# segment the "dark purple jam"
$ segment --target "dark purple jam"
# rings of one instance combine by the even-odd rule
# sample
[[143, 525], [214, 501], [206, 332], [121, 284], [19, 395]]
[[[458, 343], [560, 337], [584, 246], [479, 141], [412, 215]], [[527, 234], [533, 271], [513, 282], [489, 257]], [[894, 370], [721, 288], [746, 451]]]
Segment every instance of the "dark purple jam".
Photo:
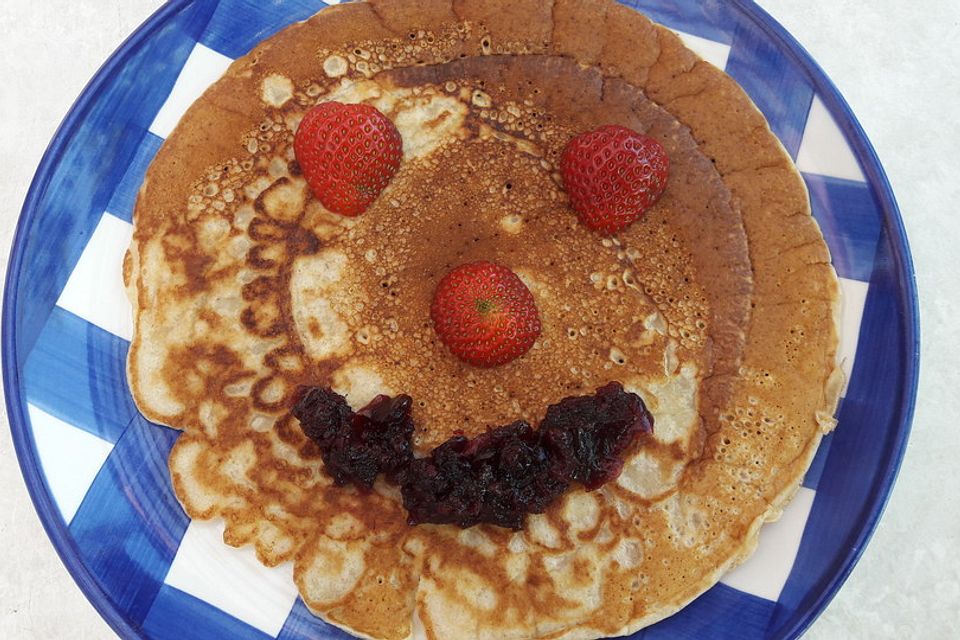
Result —
[[638, 395], [626, 392], [620, 384], [613, 381], [589, 396], [571, 397], [549, 407], [539, 430], [522, 421], [492, 429], [472, 439], [461, 436], [452, 437], [423, 458], [413, 458], [411, 441], [413, 429], [409, 395], [392, 399], [381, 395], [354, 415], [343, 397], [328, 389], [312, 388], [302, 395], [293, 411], [306, 435], [318, 444], [327, 470], [339, 486], [351, 482], [368, 490], [379, 472], [400, 485], [410, 524], [449, 523], [465, 528], [482, 522], [519, 530], [527, 513], [541, 513], [575, 481], [591, 491], [620, 475], [627, 451], [641, 435], [653, 433], [653, 418]]
[[539, 429], [541, 443], [553, 463], [555, 472], [592, 490], [619, 476], [624, 463], [624, 454], [640, 434], [653, 432], [653, 417], [637, 394], [626, 392], [619, 383], [612, 382], [600, 388], [591, 396], [569, 397], [549, 407]]
[[550, 502], [561, 495], [570, 484], [565, 477], [555, 472], [553, 462], [540, 442], [539, 434], [528, 423], [520, 421], [507, 426], [492, 429], [472, 440], [459, 435], [438, 446], [425, 458], [415, 459], [400, 477], [403, 502], [408, 511], [410, 524], [431, 523], [452, 523], [464, 528], [483, 522], [514, 529], [521, 528], [526, 513], [542, 513]]
[[384, 473], [389, 478], [393, 478], [413, 460], [412, 437], [414, 426], [410, 416], [411, 396], [403, 395], [392, 398], [382, 395], [378, 396], [365, 407], [354, 413], [344, 397], [330, 390], [314, 387], [302, 393], [292, 412], [299, 421], [305, 434], [318, 445], [327, 471], [340, 486], [352, 483], [367, 490], [371, 489], [377, 474]]

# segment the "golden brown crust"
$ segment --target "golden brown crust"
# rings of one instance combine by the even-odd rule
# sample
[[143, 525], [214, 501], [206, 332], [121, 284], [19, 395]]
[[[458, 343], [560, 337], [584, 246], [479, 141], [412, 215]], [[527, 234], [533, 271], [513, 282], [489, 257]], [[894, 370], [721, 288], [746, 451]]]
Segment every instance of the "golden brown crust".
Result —
[[[146, 276], [155, 269], [156, 238], [168, 232], [203, 172], [243, 153], [245, 141], [268, 112], [255, 96], [267, 73], [279, 69], [291, 78], [318, 78], [322, 57], [303, 55], [305, 41], [320, 54], [372, 42], [419, 43], [424, 32], [437, 36], [434, 45], [413, 50], [402, 64], [434, 64], [480, 54], [563, 55], [595, 68], [573, 81], [568, 72], [543, 95], [544, 110], [557, 112], [576, 126], [595, 126], [595, 115], [574, 107], [593, 104], [605, 119], [650, 124], [652, 110], [665, 109], [697, 143], [720, 188], [703, 189], [703, 221], [670, 217], [666, 205], [620, 238], [641, 270], [646, 268], [642, 247], [674, 237], [697, 274], [715, 274], [705, 288], [709, 312], [704, 320], [713, 353], [678, 346], [682, 358], [712, 363], [713, 375], [700, 384], [700, 403], [706, 434], [699, 460], [685, 467], [678, 492], [639, 509], [642, 519], [606, 520], [615, 541], [666, 531], [695, 540], [696, 554], [674, 541], [657, 545], [656, 557], [581, 584], [548, 574], [524, 585], [487, 573], [507, 606], [481, 616], [486, 590], [463, 591], [474, 578], [466, 569], [491, 564], [483, 551], [488, 543], [502, 555], [512, 538], [500, 530], [481, 529], [468, 544], [457, 531], [432, 526], [406, 538], [395, 498], [378, 494], [363, 500], [349, 490], [326, 491], [316, 452], [289, 423], [278, 424], [274, 435], [197, 425], [178, 440], [171, 462], [175, 489], [193, 517], [225, 517], [229, 544], [255, 543], [260, 558], [271, 565], [298, 556], [296, 580], [307, 602], [333, 623], [377, 637], [402, 638], [412, 633], [406, 613], [416, 604], [429, 637], [594, 637], [629, 632], [667, 616], [706, 589], [753, 550], [761, 523], [775, 518], [799, 484], [823, 433], [831, 428], [839, 387], [836, 366], [838, 284], [799, 175], [747, 95], [731, 78], [694, 56], [672, 33], [631, 10], [606, 0], [506, 1], [496, 0], [428, 1], [382, 0], [340, 4], [264, 43], [240, 61], [191, 110], [157, 156], [137, 205], [134, 241], [124, 275], [140, 312], [159, 306], [162, 287]], [[150, 342], [153, 329], [139, 322], [130, 353], [131, 388], [148, 418], [176, 423], [177, 403], [150, 397], [137, 365], [160, 366]], [[312, 578], [323, 558], [350, 557], [349, 545], [364, 545], [365, 575], [385, 577], [391, 589], [361, 579], [335, 599]], [[537, 546], [536, 562], [582, 564], [582, 576], [600, 563], [602, 527], [596, 524], [578, 550], [555, 552]], [[214, 352], [184, 354], [191, 367], [173, 372], [187, 384], [231, 363], [230, 355]], [[476, 64], [468, 57], [457, 73], [496, 73], [505, 87], [524, 79], [524, 64]], [[316, 513], [348, 513], [360, 523], [316, 535]], [[251, 459], [281, 455], [289, 462], [241, 473], [254, 488], [239, 488], [236, 471]], [[171, 277], [194, 283], [213, 267], [208, 259], [187, 261]], [[229, 408], [221, 426], [250, 419], [219, 387], [205, 391]], [[651, 298], [668, 297], [685, 275], [669, 269], [657, 276], [664, 292], [646, 291]], [[551, 512], [543, 526], [567, 540], [573, 524]], [[426, 83], [437, 70], [427, 66], [390, 72]], [[711, 530], [699, 529], [684, 518], [695, 512], [709, 514]], [[295, 511], [285, 517], [250, 507], [283, 503]], [[221, 496], [204, 494], [198, 486], [232, 487]], [[176, 241], [164, 243], [166, 255], [183, 257]], [[306, 359], [301, 347], [276, 358]], [[384, 536], [371, 543], [361, 533], [380, 530]], [[269, 280], [276, 289], [287, 287], [286, 275]], [[662, 310], [674, 328], [680, 326], [667, 307]], [[576, 493], [565, 505], [588, 498]], [[540, 65], [563, 65], [542, 57]]]

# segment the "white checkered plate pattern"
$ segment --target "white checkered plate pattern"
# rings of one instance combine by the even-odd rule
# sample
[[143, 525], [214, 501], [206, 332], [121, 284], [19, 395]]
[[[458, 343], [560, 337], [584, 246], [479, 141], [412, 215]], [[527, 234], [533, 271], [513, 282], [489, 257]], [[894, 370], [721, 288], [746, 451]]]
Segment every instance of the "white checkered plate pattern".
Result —
[[[178, 432], [150, 424], [136, 411], [125, 381], [125, 359], [132, 328], [119, 270], [130, 235], [134, 198], [147, 166], [188, 106], [239, 57], [266, 36], [325, 7], [319, 0], [174, 0], [161, 9], [108, 62], [77, 102], [41, 163], [19, 223], [4, 300], [3, 369], [10, 420], [25, 480], [49, 535], [80, 587], [121, 637], [179, 640], [225, 638], [233, 640], [347, 638], [347, 634], [311, 616], [297, 596], [290, 565], [267, 570], [249, 550], [224, 546], [221, 524], [188, 520], [172, 493], [165, 460]], [[825, 439], [801, 489], [778, 522], [763, 529], [755, 555], [680, 613], [632, 637], [648, 640], [797, 638], [823, 608], [855, 563], [883, 508], [905, 446], [915, 394], [918, 349], [916, 299], [909, 253], [892, 193], [870, 146], [839, 94], [796, 42], [749, 0], [634, 0], [628, 3], [673, 29], [705, 59], [733, 75], [759, 105], [807, 181], [815, 214], [834, 256], [843, 291], [841, 362], [847, 376], [836, 432]]]

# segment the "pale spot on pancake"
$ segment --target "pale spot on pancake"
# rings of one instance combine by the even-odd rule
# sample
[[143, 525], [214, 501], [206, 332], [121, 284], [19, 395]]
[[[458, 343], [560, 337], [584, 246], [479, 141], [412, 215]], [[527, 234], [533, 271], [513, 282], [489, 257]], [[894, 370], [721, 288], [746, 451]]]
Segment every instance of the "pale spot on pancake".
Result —
[[238, 317], [244, 306], [244, 302], [241, 297], [233, 295], [218, 295], [213, 297], [210, 303], [210, 307], [219, 315], [224, 318], [234, 319]]
[[568, 535], [575, 539], [578, 533], [590, 530], [597, 526], [600, 513], [600, 506], [598, 500], [592, 495], [584, 491], [576, 491], [568, 494], [565, 499], [562, 509], [562, 515], [568, 526]]
[[261, 88], [261, 98], [267, 105], [278, 108], [281, 107], [293, 97], [294, 89], [293, 83], [290, 79], [283, 75], [274, 73], [269, 75], [263, 80]]
[[375, 397], [380, 394], [389, 395], [395, 395], [394, 391], [387, 386], [376, 370], [362, 364], [350, 363], [337, 370], [333, 375], [333, 389], [346, 397], [352, 406], [357, 409], [369, 403]]
[[499, 548], [480, 530], [476, 528], [462, 529], [458, 534], [458, 542], [464, 546], [475, 550], [487, 557], [492, 558]]
[[253, 384], [253, 380], [249, 378], [248, 379], [226, 385], [223, 388], [223, 392], [227, 395], [233, 397], [245, 397], [249, 395]]
[[[556, 592], [563, 595], [564, 599], [579, 605], [564, 612], [569, 615], [575, 615], [596, 609], [602, 602], [601, 594], [603, 581], [598, 578], [605, 565], [595, 547], [591, 545], [582, 545], [574, 551], [543, 557], [543, 565], [548, 575], [554, 584]], [[538, 635], [547, 630], [537, 626]]]
[[276, 524], [268, 520], [261, 520], [257, 522], [255, 536], [258, 555], [267, 566], [276, 566], [287, 559], [294, 548], [295, 540], [290, 536], [285, 534], [283, 530]]
[[[488, 140], [492, 139], [502, 142], [508, 143], [514, 146], [516, 150], [536, 158], [543, 158], [544, 152], [540, 147], [529, 140], [517, 136], [511, 135], [484, 123], [481, 123], [478, 128], [479, 136], [480, 140]], [[541, 159], [540, 164], [545, 170], [549, 170], [549, 163]]]
[[541, 546], [555, 549], [561, 547], [561, 541], [560, 534], [545, 515], [538, 514], [528, 516], [527, 523], [527, 531], [532, 542]]
[[699, 421], [697, 409], [698, 384], [697, 367], [689, 362], [681, 366], [678, 374], [653, 381], [630, 380], [625, 383], [625, 388], [640, 394], [644, 399], [654, 417], [654, 438], [659, 442], [666, 444], [685, 441], [696, 431]]
[[520, 584], [525, 582], [527, 578], [530, 562], [529, 556], [525, 554], [513, 554], [506, 559], [504, 566], [508, 578], [511, 582]]
[[330, 241], [357, 224], [357, 219], [343, 216], [331, 212], [324, 207], [315, 198], [307, 201], [305, 216], [300, 225], [312, 232], [321, 240]]
[[258, 399], [265, 404], [276, 404], [285, 397], [286, 385], [282, 378], [278, 377], [273, 377], [259, 390]]
[[[297, 131], [304, 115], [299, 112], [287, 112], [284, 116], [283, 122], [287, 130], [293, 132]], [[286, 156], [287, 160], [295, 160], [295, 153], [292, 146], [287, 151]]]
[[270, 159], [267, 169], [269, 176], [275, 180], [281, 178], [289, 176], [289, 165], [287, 160], [281, 157], [275, 156]]
[[625, 538], [619, 541], [612, 553], [612, 557], [623, 569], [635, 569], [643, 562], [643, 547], [641, 542]]
[[610, 349], [609, 354], [609, 358], [615, 365], [622, 366], [626, 364], [626, 356], [624, 352], [618, 347], [615, 346]]
[[478, 89], [473, 92], [471, 99], [471, 103], [475, 106], [483, 108], [488, 108], [492, 106], [492, 101], [489, 95]]
[[374, 491], [378, 494], [391, 500], [397, 503], [402, 502], [402, 497], [400, 489], [398, 485], [388, 482], [382, 476], [377, 478], [374, 485]]
[[516, 235], [523, 231], [523, 218], [518, 214], [510, 214], [500, 219], [501, 228], [508, 233]]
[[597, 529], [595, 534], [592, 538], [592, 542], [599, 545], [606, 545], [614, 540], [614, 534], [610, 527], [609, 521], [605, 517]]
[[246, 235], [232, 237], [227, 246], [227, 251], [230, 256], [238, 260], [244, 258], [249, 250], [253, 243]]
[[341, 252], [329, 249], [312, 256], [299, 258], [293, 268], [291, 278], [291, 304], [296, 327], [306, 350], [311, 357], [320, 360], [350, 352], [350, 332], [345, 319], [336, 311], [332, 298], [338, 292], [342, 293], [341, 283], [348, 257]]
[[663, 316], [659, 312], [655, 312], [644, 319], [644, 325], [648, 330], [652, 330], [662, 335], [667, 335], [668, 330], [668, 326]]
[[251, 429], [257, 432], [266, 432], [272, 428], [276, 420], [271, 416], [257, 413], [252, 416], [249, 422]]
[[330, 300], [323, 298], [315, 298], [309, 303], [301, 307], [296, 307], [295, 317], [298, 321], [302, 315], [305, 328], [300, 329], [300, 334], [309, 353], [316, 358], [322, 358], [345, 353], [349, 351], [348, 326], [336, 312]]
[[657, 498], [676, 487], [684, 464], [670, 460], [662, 460], [654, 453], [642, 450], [627, 460], [617, 482], [619, 486], [647, 500], [652, 500]]
[[203, 401], [198, 408], [198, 417], [207, 437], [214, 438], [217, 436], [217, 424], [216, 409], [213, 402], [209, 401]]
[[677, 350], [678, 344], [674, 339], [669, 340], [666, 348], [664, 352], [664, 373], [669, 376], [674, 375], [679, 365], [679, 359], [677, 355]]
[[246, 204], [237, 209], [236, 213], [234, 215], [234, 226], [239, 229], [245, 230], [255, 215], [255, 212], [252, 205]]
[[467, 115], [467, 106], [453, 97], [432, 93], [417, 99], [410, 104], [402, 103], [394, 121], [403, 139], [403, 148], [405, 159], [424, 158], [440, 147], [447, 140], [460, 137], [462, 128]]
[[403, 550], [408, 554], [415, 557], [419, 557], [422, 556], [426, 549], [426, 545], [422, 538], [418, 537], [416, 534], [412, 534], [406, 538], [403, 544]]
[[491, 611], [497, 606], [499, 598], [490, 584], [479, 575], [466, 569], [450, 571], [448, 579], [452, 580], [459, 595], [468, 603], [479, 609], [486, 611]]
[[255, 271], [248, 269], [242, 269], [237, 272], [236, 277], [236, 281], [241, 284], [248, 284], [254, 281], [259, 277]]
[[664, 515], [670, 532], [673, 544], [678, 547], [692, 548], [697, 545], [701, 538], [706, 520], [706, 514], [698, 505], [693, 504], [694, 498], [690, 496], [682, 497], [678, 492], [658, 503], [658, 507]]
[[324, 73], [329, 77], [334, 78], [344, 76], [348, 70], [348, 61], [341, 56], [337, 55], [331, 55], [326, 58], [323, 63], [323, 67]]
[[375, 72], [375, 69], [379, 69], [379, 67], [370, 64], [365, 61], [359, 61], [354, 65], [355, 69], [366, 77], [369, 78], [373, 76]]
[[230, 225], [228, 221], [218, 216], [206, 216], [201, 220], [197, 230], [197, 237], [200, 242], [202, 247], [207, 251], [212, 253], [215, 248], [221, 245], [224, 239], [230, 230]]
[[266, 248], [263, 248], [259, 255], [263, 260], [278, 262], [284, 259], [286, 250], [283, 244], [275, 243], [277, 244], [272, 244], [260, 245]]
[[248, 474], [257, 462], [257, 455], [252, 441], [248, 440], [229, 451], [220, 466], [220, 472], [236, 485], [254, 489], [255, 487]]
[[363, 523], [351, 514], [346, 512], [335, 514], [335, 515], [325, 523], [324, 532], [327, 536], [333, 539], [341, 540], [360, 537], [367, 531]]
[[411, 640], [428, 640], [428, 635], [420, 614], [420, 608], [414, 608], [411, 629]]
[[512, 553], [517, 554], [525, 552], [528, 548], [523, 532], [515, 532], [510, 538], [507, 549]]
[[326, 605], [333, 604], [351, 593], [366, 569], [365, 557], [368, 544], [365, 540], [342, 541], [334, 540], [324, 536], [318, 536], [304, 566], [297, 580], [304, 598], [312, 603]]
[[250, 201], [255, 201], [263, 191], [270, 187], [273, 181], [268, 176], [259, 176], [248, 184], [243, 187], [244, 194]]
[[387, 107], [392, 105], [392, 98], [385, 102], [378, 102], [387, 92], [378, 83], [365, 80], [355, 81], [344, 78], [336, 89], [326, 97], [324, 101], [334, 101], [348, 104], [365, 103], [371, 103], [383, 112], [388, 113], [391, 109], [381, 109], [377, 104]]
[[405, 160], [424, 158], [432, 153], [448, 140], [465, 136], [463, 125], [468, 112], [467, 106], [455, 97], [444, 95], [432, 90], [416, 95], [413, 90], [385, 87], [375, 82], [362, 80], [355, 82], [344, 80], [336, 91], [329, 95], [327, 99], [347, 103], [365, 103], [370, 104], [390, 117], [401, 135]]
[[288, 223], [296, 221], [304, 212], [307, 196], [307, 185], [303, 179], [281, 177], [259, 196], [258, 203], [268, 216], [278, 221]]
[[[620, 520], [626, 520], [632, 514], [634, 507], [628, 502], [614, 495], [615, 496], [608, 496], [608, 500], [613, 506]], [[600, 489], [603, 491], [606, 487]]]

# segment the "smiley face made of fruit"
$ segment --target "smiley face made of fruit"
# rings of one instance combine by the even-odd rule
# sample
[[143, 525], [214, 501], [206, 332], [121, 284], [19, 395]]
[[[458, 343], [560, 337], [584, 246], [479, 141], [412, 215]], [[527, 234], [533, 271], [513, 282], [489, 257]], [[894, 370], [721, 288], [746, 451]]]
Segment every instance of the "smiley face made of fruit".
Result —
[[[410, 523], [453, 523], [465, 528], [483, 522], [519, 530], [527, 513], [540, 513], [575, 481], [592, 490], [619, 475], [624, 455], [637, 439], [653, 432], [653, 418], [641, 399], [614, 381], [598, 389], [594, 395], [568, 398], [552, 406], [536, 431], [523, 421], [492, 429], [472, 439], [455, 435], [423, 458], [413, 457], [411, 397], [381, 395], [356, 412], [343, 397], [325, 386], [300, 389], [293, 412], [305, 434], [319, 446], [327, 471], [338, 485], [351, 484], [369, 492], [378, 474], [399, 485]], [[303, 119], [294, 138], [295, 157], [314, 196], [327, 210], [348, 217], [359, 216], [380, 196], [400, 167], [404, 143], [395, 125], [372, 105], [328, 102], [312, 108]], [[437, 336], [453, 356], [473, 366], [492, 369], [527, 354], [541, 334], [541, 322], [534, 294], [508, 266], [482, 260], [461, 264], [444, 275], [436, 286], [428, 313]], [[669, 158], [660, 142], [621, 126], [607, 125], [574, 137], [566, 146], [559, 161], [564, 188], [583, 225], [596, 232], [611, 236], [638, 220], [664, 193], [669, 172]]]
[[[297, 129], [294, 145], [296, 158], [314, 196], [331, 212], [350, 217], [361, 215], [386, 187], [399, 168], [402, 155], [402, 137], [394, 124], [382, 113], [370, 105], [327, 102], [310, 109]], [[619, 125], [607, 125], [574, 137], [564, 149], [561, 160], [562, 179], [572, 206], [585, 226], [597, 232], [610, 236], [632, 224], [659, 200], [666, 187], [670, 163], [664, 147], [655, 140]], [[437, 335], [456, 357], [479, 368], [506, 364], [530, 350], [541, 330], [535, 299], [520, 279], [507, 266], [481, 261], [459, 266], [445, 276], [437, 286], [430, 314]]]

